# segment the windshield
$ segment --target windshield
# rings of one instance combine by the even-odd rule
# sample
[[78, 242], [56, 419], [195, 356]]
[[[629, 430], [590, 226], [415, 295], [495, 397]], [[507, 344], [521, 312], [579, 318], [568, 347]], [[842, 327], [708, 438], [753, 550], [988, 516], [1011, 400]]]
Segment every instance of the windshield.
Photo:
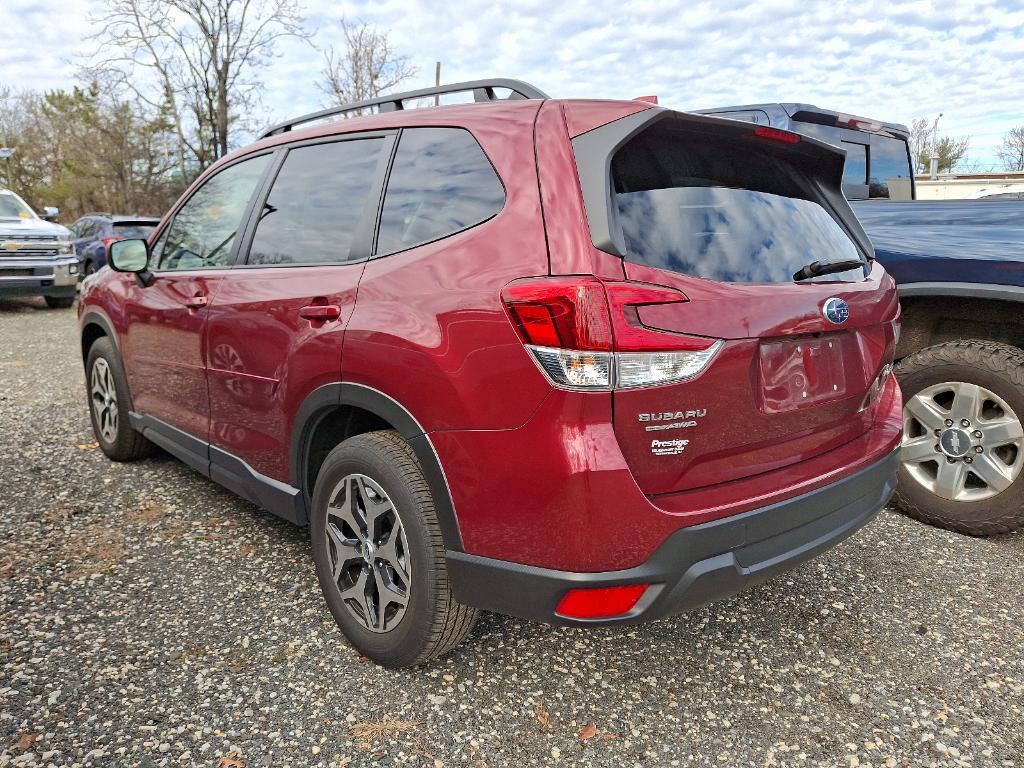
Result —
[[[812, 262], [864, 261], [852, 239], [827, 210], [814, 200], [811, 183], [782, 157], [762, 155], [754, 146], [738, 147], [722, 140], [693, 134], [669, 136], [655, 127], [628, 142], [613, 158], [612, 168], [618, 216], [624, 234], [627, 260], [683, 274], [725, 282], [754, 283], [781, 283], [794, 281], [794, 274]], [[859, 267], [814, 279], [833, 281], [864, 279], [864, 269]]]
[[0, 219], [30, 219], [35, 218], [34, 212], [16, 195], [10, 192], [0, 192]]

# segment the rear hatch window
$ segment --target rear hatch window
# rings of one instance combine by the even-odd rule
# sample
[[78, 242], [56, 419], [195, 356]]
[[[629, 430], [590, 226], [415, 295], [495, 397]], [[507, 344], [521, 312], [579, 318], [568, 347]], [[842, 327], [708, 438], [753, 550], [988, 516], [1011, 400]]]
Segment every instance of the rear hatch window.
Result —
[[[792, 283], [795, 273], [810, 262], [824, 263], [864, 259], [848, 234], [821, 202], [812, 199], [813, 187], [800, 171], [782, 158], [752, 152], [751, 140], [737, 147], [737, 140], [688, 133], [656, 126], [627, 143], [615, 155], [612, 164], [615, 203], [626, 246], [625, 260], [690, 276], [725, 282], [752, 283]], [[862, 279], [865, 273], [863, 267], [827, 275], [830, 282]]]

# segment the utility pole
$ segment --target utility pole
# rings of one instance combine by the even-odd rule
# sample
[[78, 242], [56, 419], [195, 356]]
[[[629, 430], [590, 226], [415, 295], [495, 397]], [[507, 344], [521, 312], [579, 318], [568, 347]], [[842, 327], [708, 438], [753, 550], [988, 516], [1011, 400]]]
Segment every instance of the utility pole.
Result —
[[932, 143], [930, 157], [929, 177], [933, 180], [937, 179], [938, 174], [939, 148], [937, 131], [938, 125], [943, 113], [939, 113], [935, 119], [933, 124], [932, 135]]
[[[437, 60], [435, 70], [435, 86], [440, 87], [441, 62]], [[435, 93], [434, 100], [434, 105], [439, 107], [439, 95]]]
[[943, 113], [939, 113], [935, 120], [933, 124], [933, 152], [937, 150], [938, 143], [937, 130], [938, 125]]
[[11, 189], [13, 185], [11, 173], [11, 158], [14, 152], [14, 148], [0, 147], [0, 159], [5, 160], [5, 170], [6, 184], [8, 189]]

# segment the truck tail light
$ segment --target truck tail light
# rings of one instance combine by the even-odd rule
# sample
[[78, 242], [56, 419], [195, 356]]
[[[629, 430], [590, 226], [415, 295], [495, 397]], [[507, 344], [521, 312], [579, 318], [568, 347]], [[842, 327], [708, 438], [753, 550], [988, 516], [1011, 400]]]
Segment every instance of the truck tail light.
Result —
[[635, 584], [600, 588], [579, 588], [570, 590], [562, 597], [556, 609], [556, 614], [570, 618], [586, 619], [607, 618], [626, 614], [637, 604], [649, 585], [644, 584]]
[[113, 235], [101, 238], [105, 249], [108, 249], [111, 243], [126, 239], [119, 235]]
[[632, 282], [603, 282], [592, 277], [534, 278], [512, 282], [501, 293], [513, 325], [545, 376], [556, 386], [577, 390], [603, 390], [633, 388], [672, 383], [692, 378], [704, 370], [722, 345], [719, 340], [655, 330], [642, 325], [636, 311], [637, 306], [684, 302], [688, 300], [681, 292], [665, 287]]

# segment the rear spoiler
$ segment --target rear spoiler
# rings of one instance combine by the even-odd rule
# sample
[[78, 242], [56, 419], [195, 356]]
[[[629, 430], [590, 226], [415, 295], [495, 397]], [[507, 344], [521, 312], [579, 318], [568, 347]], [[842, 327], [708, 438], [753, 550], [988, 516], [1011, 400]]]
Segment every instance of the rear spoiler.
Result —
[[797, 160], [814, 182], [821, 197], [867, 258], [873, 258], [873, 248], [868, 237], [843, 194], [841, 186], [846, 152], [839, 147], [804, 135], [726, 118], [682, 112], [660, 108], [651, 108], [632, 114], [591, 130], [571, 139], [593, 245], [600, 250], [621, 257], [625, 256], [626, 248], [612, 192], [611, 161], [616, 152], [633, 137], [662, 120], [670, 119], [729, 138], [750, 138], [759, 140], [751, 149], [778, 153], [785, 158]]
[[802, 107], [788, 113], [793, 121], [831, 126], [884, 135], [908, 141], [910, 133], [906, 126], [894, 123], [889, 123], [864, 117], [843, 113], [824, 110], [803, 105], [793, 105]]

